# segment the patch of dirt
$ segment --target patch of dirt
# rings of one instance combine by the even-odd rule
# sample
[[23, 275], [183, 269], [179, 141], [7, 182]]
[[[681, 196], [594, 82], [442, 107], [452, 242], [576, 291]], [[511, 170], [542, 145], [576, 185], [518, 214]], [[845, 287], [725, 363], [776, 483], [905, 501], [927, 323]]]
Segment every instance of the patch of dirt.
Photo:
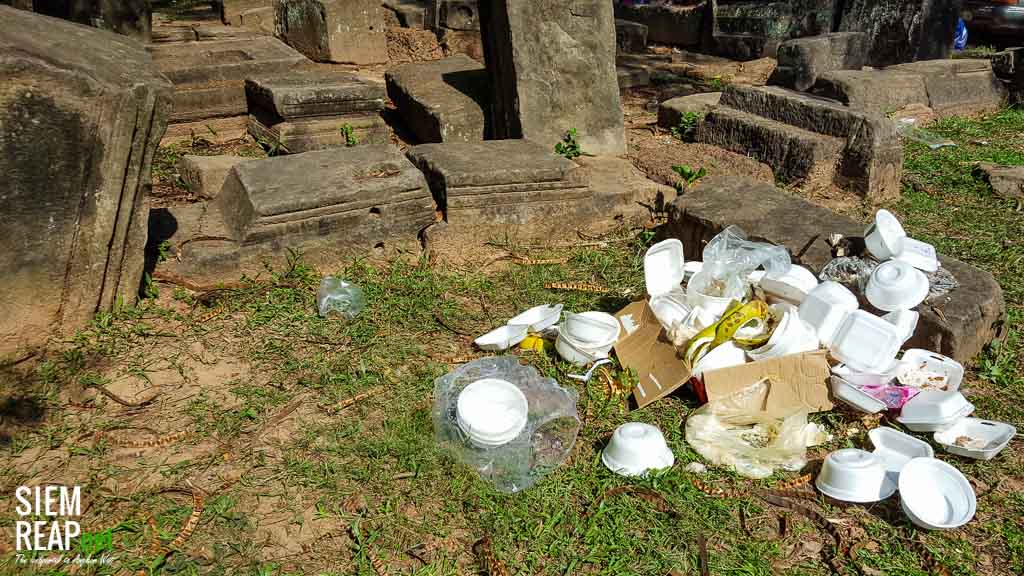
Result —
[[389, 60], [393, 64], [436, 60], [444, 58], [445, 54], [438, 42], [437, 36], [432, 31], [398, 27], [388, 27], [386, 30]]
[[680, 178], [672, 169], [672, 165], [685, 165], [695, 168], [704, 167], [709, 175], [721, 175], [744, 176], [767, 182], [774, 182], [774, 177], [770, 167], [751, 158], [710, 145], [697, 143], [685, 143], [651, 125], [646, 128], [635, 128], [629, 131], [629, 158], [637, 168], [645, 173], [652, 180], [672, 187]]

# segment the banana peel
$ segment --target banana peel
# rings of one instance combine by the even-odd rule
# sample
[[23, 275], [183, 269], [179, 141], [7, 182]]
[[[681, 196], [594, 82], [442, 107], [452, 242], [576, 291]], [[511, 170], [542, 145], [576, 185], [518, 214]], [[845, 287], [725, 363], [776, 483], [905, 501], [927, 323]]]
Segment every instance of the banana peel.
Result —
[[684, 359], [691, 367], [706, 354], [724, 342], [733, 340], [739, 345], [745, 347], [760, 347], [771, 337], [769, 332], [755, 338], [741, 339], [735, 338], [735, 334], [739, 329], [753, 320], [759, 319], [766, 323], [770, 317], [770, 312], [767, 304], [761, 300], [752, 300], [744, 304], [738, 301], [733, 301], [719, 321], [703, 330], [692, 338], [684, 354]]

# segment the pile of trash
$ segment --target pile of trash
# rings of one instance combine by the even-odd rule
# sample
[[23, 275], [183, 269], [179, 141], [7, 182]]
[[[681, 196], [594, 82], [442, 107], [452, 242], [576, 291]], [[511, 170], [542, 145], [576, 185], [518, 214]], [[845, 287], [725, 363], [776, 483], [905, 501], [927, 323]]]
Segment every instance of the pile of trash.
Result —
[[[706, 244], [701, 262], [685, 262], [682, 242], [672, 238], [653, 245], [644, 256], [644, 274], [648, 300], [633, 303], [614, 315], [599, 311], [567, 312], [560, 304], [533, 307], [475, 341], [482, 350], [501, 351], [517, 345], [540, 352], [551, 339], [559, 356], [576, 366], [601, 365], [614, 350], [620, 365], [637, 373], [634, 397], [640, 409], [688, 384], [705, 404], [686, 419], [685, 440], [706, 460], [751, 478], [766, 478], [779, 469], [795, 471], [805, 467], [807, 448], [830, 440], [821, 427], [808, 421], [808, 414], [832, 409], [836, 399], [863, 413], [891, 412], [895, 420], [913, 432], [931, 432], [936, 443], [957, 456], [993, 459], [1017, 433], [1009, 424], [971, 418], [974, 407], [959, 390], [965, 369], [957, 361], [935, 352], [916, 348], [900, 351], [917, 329], [919, 304], [956, 286], [955, 278], [941, 268], [934, 246], [908, 237], [896, 217], [881, 209], [861, 239], [852, 239], [818, 275], [792, 262], [785, 247], [749, 240], [739, 227], [728, 227]], [[434, 419], [440, 441], [454, 445], [461, 457], [490, 479], [513, 477], [515, 482], [495, 481], [506, 492], [521, 489], [558, 465], [571, 447], [579, 426], [574, 394], [533, 373], [524, 379], [518, 362], [483, 358], [486, 372], [473, 362], [436, 381]], [[972, 519], [976, 500], [971, 485], [957, 469], [936, 459], [930, 444], [891, 428], [877, 428], [868, 433], [876, 450], [842, 449], [829, 454], [815, 483], [821, 493], [844, 502], [875, 502], [903, 489], [903, 509], [916, 524], [928, 528], [953, 528]], [[673, 466], [674, 457], [659, 429], [633, 421], [616, 430], [601, 458], [613, 472], [629, 476]], [[561, 421], [556, 435], [537, 433], [550, 421]], [[586, 382], [594, 370], [570, 377]], [[542, 403], [533, 402], [538, 390], [545, 390]], [[475, 426], [467, 411], [480, 412]], [[482, 396], [474, 389], [480, 386], [491, 387]]]

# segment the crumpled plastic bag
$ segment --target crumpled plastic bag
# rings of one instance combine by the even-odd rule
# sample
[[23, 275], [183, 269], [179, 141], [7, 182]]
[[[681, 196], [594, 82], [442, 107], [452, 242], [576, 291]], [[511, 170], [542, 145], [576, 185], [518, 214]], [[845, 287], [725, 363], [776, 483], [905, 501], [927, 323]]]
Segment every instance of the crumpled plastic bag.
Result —
[[685, 427], [685, 439], [701, 456], [714, 464], [731, 468], [741, 476], [757, 479], [766, 478], [779, 468], [796, 472], [806, 466], [806, 458], [808, 413], [800, 411], [784, 416], [763, 411], [772, 384], [770, 379], [765, 378], [727, 397], [708, 402], [687, 419]]
[[[527, 488], [558, 467], [567, 458], [573, 447], [581, 425], [577, 411], [578, 393], [574, 390], [560, 387], [553, 378], [544, 377], [534, 367], [521, 365], [516, 356], [483, 357], [465, 364], [435, 380], [432, 414], [436, 441], [502, 492], [513, 493]], [[528, 402], [528, 421], [522, 432], [514, 439], [502, 445], [484, 448], [472, 443], [458, 424], [456, 410], [458, 396], [466, 386], [483, 378], [497, 378], [511, 383], [522, 391]]]
[[780, 276], [786, 273], [791, 265], [791, 259], [785, 247], [767, 243], [750, 241], [743, 230], [732, 224], [709, 241], [703, 251], [703, 271], [716, 281], [728, 284], [730, 279], [737, 279], [746, 283], [748, 275], [753, 271], [763, 266], [769, 276]]
[[845, 256], [835, 258], [827, 263], [821, 270], [818, 277], [822, 281], [833, 281], [843, 285], [855, 293], [863, 293], [871, 274], [879, 264], [878, 260], [868, 257]]
[[327, 276], [323, 278], [317, 293], [317, 303], [320, 316], [325, 316], [336, 313], [350, 320], [358, 315], [366, 307], [366, 300], [362, 289], [355, 285], [351, 284], [340, 278]]

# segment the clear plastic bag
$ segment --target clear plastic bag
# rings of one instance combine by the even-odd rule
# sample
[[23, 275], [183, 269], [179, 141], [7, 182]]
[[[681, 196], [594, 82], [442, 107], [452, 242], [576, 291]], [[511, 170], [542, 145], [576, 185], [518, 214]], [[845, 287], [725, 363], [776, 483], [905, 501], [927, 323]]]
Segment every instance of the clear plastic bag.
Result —
[[897, 133], [904, 138], [912, 140], [925, 145], [933, 150], [945, 147], [954, 147], [957, 145], [952, 141], [939, 135], [916, 126], [916, 119], [912, 118], [900, 118], [895, 121]]
[[780, 276], [788, 272], [791, 265], [791, 259], [785, 247], [766, 243], [749, 241], [744, 231], [737, 226], [733, 225], [726, 228], [708, 242], [703, 251], [703, 270], [716, 280], [727, 283], [732, 277], [746, 282], [749, 273], [763, 266], [769, 276]]
[[931, 303], [936, 303], [938, 298], [955, 289], [960, 286], [959, 282], [952, 273], [945, 268], [941, 267], [934, 272], [926, 274], [929, 281], [929, 293], [925, 301]]
[[[501, 492], [513, 493], [527, 488], [558, 467], [567, 458], [575, 443], [580, 427], [576, 404], [579, 396], [575, 390], [560, 387], [554, 379], [543, 377], [534, 367], [521, 365], [515, 356], [482, 358], [466, 364], [435, 380], [433, 409], [432, 413], [436, 439], [439, 445], [450, 449], [459, 460], [477, 471], [482, 478], [490, 482]], [[458, 423], [457, 402], [461, 391], [471, 384], [485, 378], [493, 378], [505, 381], [517, 387], [526, 398], [528, 407], [527, 423], [519, 435], [512, 440], [498, 446], [482, 447], [472, 442]]]
[[742, 476], [757, 479], [769, 477], [777, 467], [794, 472], [806, 466], [807, 426], [807, 412], [797, 412], [787, 415], [771, 414], [763, 410], [772, 385], [769, 379], [762, 380], [727, 397], [709, 402], [700, 408], [687, 419], [685, 429], [686, 440], [701, 456], [714, 464], [729, 467]]
[[849, 257], [838, 257], [827, 263], [822, 269], [819, 275], [820, 281], [834, 281], [843, 285], [855, 293], [863, 293], [869, 279], [875, 268], [879, 265], [878, 261], [871, 258]]
[[362, 289], [337, 277], [323, 277], [317, 293], [317, 303], [320, 316], [325, 316], [335, 313], [339, 314], [348, 319], [354, 318], [365, 308], [366, 302]]

